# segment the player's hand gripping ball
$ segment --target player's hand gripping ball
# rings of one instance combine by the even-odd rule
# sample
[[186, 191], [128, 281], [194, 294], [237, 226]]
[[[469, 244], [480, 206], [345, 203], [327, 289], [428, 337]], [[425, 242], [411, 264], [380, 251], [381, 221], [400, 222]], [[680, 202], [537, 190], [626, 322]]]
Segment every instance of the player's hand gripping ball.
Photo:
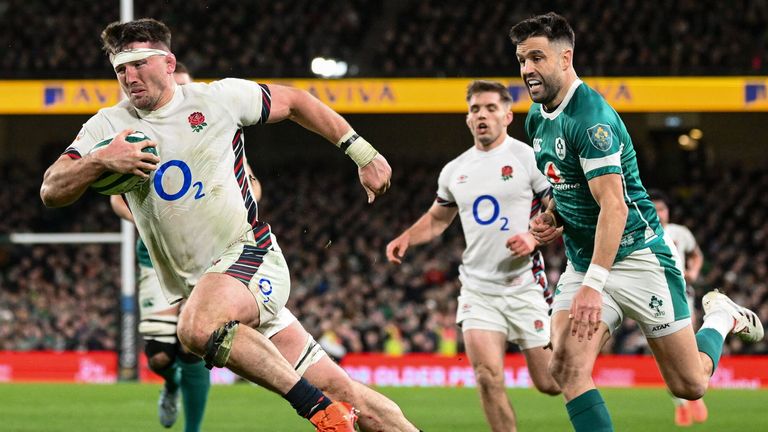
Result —
[[[147, 179], [138, 176], [130, 173], [126, 174], [111, 172], [105, 172], [94, 182], [89, 186], [97, 192], [106, 195], [118, 195], [129, 192], [136, 189], [142, 185]], [[144, 134], [144, 133], [137, 131], [126, 136], [126, 140], [130, 143], [135, 143], [151, 139]], [[115, 137], [111, 137], [103, 140], [94, 146], [90, 153], [98, 151], [109, 145]], [[153, 147], [144, 147], [141, 152], [150, 153], [157, 155], [157, 150]]]

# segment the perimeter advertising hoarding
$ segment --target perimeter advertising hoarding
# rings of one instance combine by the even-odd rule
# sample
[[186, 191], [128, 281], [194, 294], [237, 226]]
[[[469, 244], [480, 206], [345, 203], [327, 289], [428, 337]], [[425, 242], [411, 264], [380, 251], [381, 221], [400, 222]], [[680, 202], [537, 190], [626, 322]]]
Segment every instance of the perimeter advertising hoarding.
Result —
[[[768, 111], [768, 79], [757, 77], [712, 77], [708, 78], [585, 78], [585, 82], [599, 91], [618, 112], [723, 112]], [[472, 78], [429, 78], [417, 79], [403, 78], [399, 79], [284, 80], [266, 79], [259, 82], [286, 84], [304, 89], [342, 113], [466, 113], [465, 96], [466, 87]], [[121, 92], [115, 80], [0, 80], [0, 114], [93, 114], [101, 108], [113, 105], [121, 99]], [[513, 111], [524, 112], [531, 106], [527, 91], [520, 78], [514, 77], [487, 78], [507, 84], [513, 99]]]
[[[413, 354], [397, 357], [375, 354], [350, 354], [343, 359], [342, 365], [352, 377], [368, 385], [388, 386], [455, 387], [472, 387], [476, 385], [472, 369], [466, 357], [462, 356], [449, 357], [427, 354]], [[113, 383], [117, 381], [117, 354], [112, 352], [11, 352], [0, 352], [0, 382], [58, 382]], [[663, 383], [653, 358], [649, 356], [599, 356], [593, 375], [598, 386], [627, 387], [661, 387]], [[752, 389], [768, 387], [768, 356], [730, 356], [723, 357], [710, 385], [716, 388], [743, 388]], [[522, 355], [507, 355], [505, 363], [505, 374], [507, 387], [532, 387]], [[237, 379], [229, 370], [215, 368], [211, 381], [218, 384], [232, 384]], [[160, 378], [147, 369], [145, 356], [141, 356], [140, 381], [160, 382]]]

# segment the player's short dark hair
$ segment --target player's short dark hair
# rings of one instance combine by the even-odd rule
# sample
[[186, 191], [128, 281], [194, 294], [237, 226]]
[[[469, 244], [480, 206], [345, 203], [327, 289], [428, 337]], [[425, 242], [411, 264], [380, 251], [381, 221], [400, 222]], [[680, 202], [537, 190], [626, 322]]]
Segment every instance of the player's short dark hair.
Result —
[[647, 192], [649, 196], [652, 201], [660, 201], [664, 203], [668, 206], [669, 206], [669, 198], [667, 194], [662, 191], [658, 189], [649, 189]]
[[150, 18], [142, 18], [137, 20], [125, 23], [117, 22], [110, 23], [101, 33], [101, 37], [104, 51], [108, 54], [115, 54], [123, 50], [126, 45], [136, 42], [148, 42], [154, 45], [159, 45], [165, 49], [170, 50], [171, 46], [171, 32], [165, 24], [157, 20]]
[[187, 66], [181, 62], [176, 61], [176, 67], [174, 73], [185, 73], [191, 75]]
[[511, 28], [509, 36], [513, 44], [517, 45], [532, 37], [540, 36], [544, 36], [551, 42], [555, 41], [566, 42], [572, 49], [575, 45], [575, 34], [568, 22], [564, 17], [554, 12], [549, 13], [532, 17], [522, 21]]
[[475, 80], [470, 83], [467, 88], [466, 101], [469, 102], [472, 96], [478, 93], [489, 92], [498, 93], [503, 104], [511, 104], [513, 100], [507, 87], [500, 83], [495, 81], [481, 80]]

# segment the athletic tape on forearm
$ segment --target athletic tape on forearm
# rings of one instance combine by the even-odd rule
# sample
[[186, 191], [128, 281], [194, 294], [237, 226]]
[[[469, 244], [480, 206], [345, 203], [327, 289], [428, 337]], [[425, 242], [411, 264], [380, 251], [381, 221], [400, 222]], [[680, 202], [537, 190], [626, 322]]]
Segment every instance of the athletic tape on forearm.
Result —
[[599, 292], [602, 292], [605, 285], [607, 281], [609, 274], [609, 270], [602, 267], [593, 263], [589, 267], [584, 277], [582, 284], [589, 287], [594, 289]]
[[336, 145], [350, 157], [359, 167], [363, 167], [369, 163], [378, 155], [378, 151], [374, 148], [363, 138], [357, 134], [354, 130], [350, 130], [340, 138]]

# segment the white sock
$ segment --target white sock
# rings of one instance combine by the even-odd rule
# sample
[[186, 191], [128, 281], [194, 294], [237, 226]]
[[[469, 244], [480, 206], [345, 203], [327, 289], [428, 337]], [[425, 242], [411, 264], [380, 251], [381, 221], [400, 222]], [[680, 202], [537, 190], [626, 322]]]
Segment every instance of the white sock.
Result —
[[674, 396], [671, 395], [671, 398], [675, 406], [680, 406], [685, 405], [688, 401], [684, 399], [678, 398]]
[[734, 324], [734, 319], [725, 309], [718, 309], [710, 312], [703, 317], [703, 323], [700, 329], [711, 328], [717, 331], [722, 335], [723, 339], [732, 331]]

